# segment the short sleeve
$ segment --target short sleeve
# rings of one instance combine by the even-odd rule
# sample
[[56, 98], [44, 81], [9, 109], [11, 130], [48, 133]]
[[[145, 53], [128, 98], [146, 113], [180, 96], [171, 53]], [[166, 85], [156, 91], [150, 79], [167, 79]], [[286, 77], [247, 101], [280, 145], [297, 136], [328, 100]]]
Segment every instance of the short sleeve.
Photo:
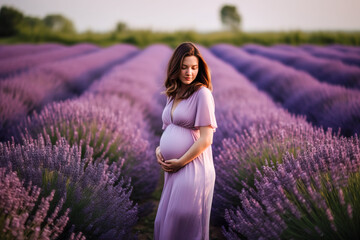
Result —
[[[162, 126], [162, 130], [165, 130], [168, 125], [168, 124], [165, 123], [165, 117], [163, 116], [162, 119], [162, 124], [163, 122]], [[169, 96], [168, 98], [167, 96], [166, 104], [163, 111], [163, 114], [164, 116], [166, 106], [169, 104], [170, 100]]]
[[198, 97], [197, 108], [195, 118], [195, 122], [194, 127], [198, 128], [201, 126], [211, 126], [215, 133], [217, 126], [217, 124], [215, 116], [215, 105], [213, 97], [211, 92], [208, 88], [204, 87], [203, 88], [199, 90]]

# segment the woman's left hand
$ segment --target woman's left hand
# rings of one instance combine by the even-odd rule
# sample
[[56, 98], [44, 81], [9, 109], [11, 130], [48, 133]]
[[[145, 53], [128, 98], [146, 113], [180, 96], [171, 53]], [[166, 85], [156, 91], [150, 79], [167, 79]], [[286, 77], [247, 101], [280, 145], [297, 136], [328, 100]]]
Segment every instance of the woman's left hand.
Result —
[[163, 167], [163, 169], [167, 169], [167, 172], [176, 172], [181, 168], [184, 166], [180, 160], [178, 159], [169, 159], [171, 160], [167, 160], [161, 163], [161, 164]]

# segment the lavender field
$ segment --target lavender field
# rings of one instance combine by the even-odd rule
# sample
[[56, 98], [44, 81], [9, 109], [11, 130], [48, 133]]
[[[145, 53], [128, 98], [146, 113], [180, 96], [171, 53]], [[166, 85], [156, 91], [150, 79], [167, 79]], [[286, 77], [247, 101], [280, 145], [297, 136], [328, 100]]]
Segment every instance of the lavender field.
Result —
[[[155, 157], [155, 150], [162, 132], [162, 110], [166, 103], [166, 96], [162, 94], [167, 64], [173, 50], [167, 45], [155, 44], [142, 49], [126, 43], [103, 48], [89, 44], [78, 44], [70, 47], [57, 44], [38, 45], [24, 44], [12, 46], [3, 45], [0, 49], [0, 226], [0, 239], [152, 239], [152, 228], [163, 182], [163, 175]], [[211, 239], [360, 239], [360, 48], [336, 45], [322, 46], [304, 45], [300, 46], [278, 45], [268, 47], [252, 44], [240, 46], [218, 44], [209, 48], [198, 46], [211, 71], [218, 129], [214, 135], [213, 148], [216, 178], [211, 220]]]

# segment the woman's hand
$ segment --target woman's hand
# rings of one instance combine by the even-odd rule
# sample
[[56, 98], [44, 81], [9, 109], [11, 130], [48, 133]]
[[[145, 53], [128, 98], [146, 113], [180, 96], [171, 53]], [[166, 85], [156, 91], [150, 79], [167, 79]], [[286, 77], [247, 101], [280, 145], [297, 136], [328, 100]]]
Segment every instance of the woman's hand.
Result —
[[163, 162], [165, 160], [162, 155], [160, 151], [160, 147], [159, 145], [156, 149], [155, 153], [157, 158], [158, 163], [160, 164], [160, 162]]
[[171, 172], [172, 172], [171, 169], [170, 169], [167, 167], [162, 165], [162, 164], [165, 160], [160, 151], [160, 147], [158, 146], [156, 149], [155, 154], [156, 152], [156, 155], [157, 161], [164, 171]]
[[165, 160], [160, 151], [160, 147], [159, 146], [156, 148], [155, 155], [156, 153], [157, 162], [160, 163], [158, 164], [162, 166], [161, 163], [165, 161]]
[[184, 166], [182, 162], [178, 159], [169, 159], [171, 160], [167, 160], [163, 162], [161, 162], [162, 168], [166, 171], [171, 172], [173, 172], [171, 173], [176, 172]]
[[171, 173], [176, 172], [181, 168], [183, 167], [183, 163], [178, 159], [174, 159], [166, 160], [166, 162], [160, 151], [160, 147], [158, 146], [156, 149], [155, 154], [156, 152], [157, 161], [161, 166], [164, 171], [169, 172]]

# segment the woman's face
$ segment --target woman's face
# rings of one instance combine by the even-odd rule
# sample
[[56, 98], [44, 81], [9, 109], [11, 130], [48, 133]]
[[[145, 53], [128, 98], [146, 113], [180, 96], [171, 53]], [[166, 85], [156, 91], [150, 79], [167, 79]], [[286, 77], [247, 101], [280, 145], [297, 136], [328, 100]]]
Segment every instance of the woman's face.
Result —
[[180, 76], [179, 77], [181, 82], [186, 85], [191, 84], [195, 79], [198, 73], [198, 58], [195, 56], [186, 56], [183, 60], [183, 62], [181, 68]]

